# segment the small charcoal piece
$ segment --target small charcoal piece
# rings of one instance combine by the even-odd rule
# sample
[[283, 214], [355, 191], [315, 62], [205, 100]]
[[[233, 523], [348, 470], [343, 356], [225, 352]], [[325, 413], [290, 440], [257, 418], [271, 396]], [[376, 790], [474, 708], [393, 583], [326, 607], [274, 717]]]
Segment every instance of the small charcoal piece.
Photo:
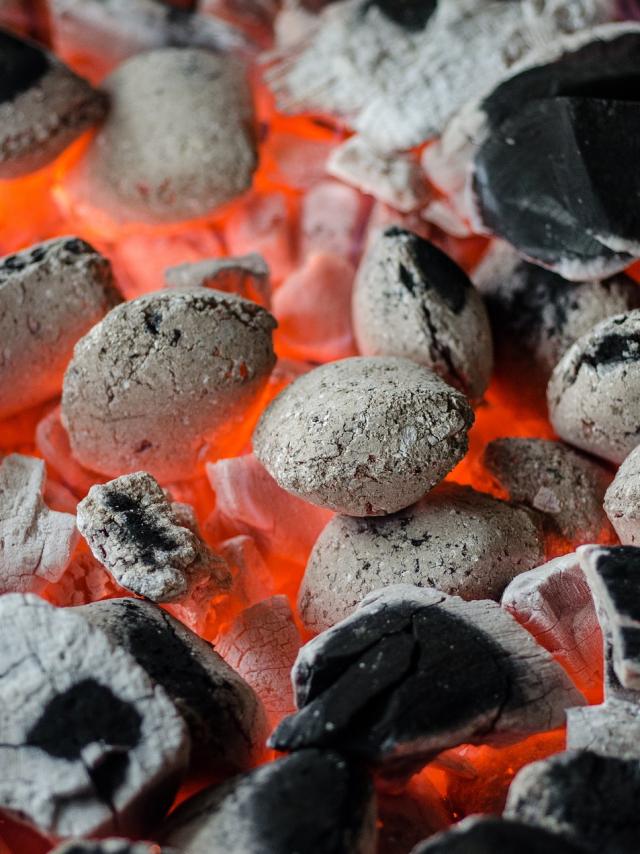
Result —
[[166, 287], [177, 288], [209, 287], [222, 292], [233, 293], [255, 302], [267, 309], [270, 309], [271, 293], [269, 268], [262, 256], [254, 253], [243, 256], [209, 259], [192, 263], [185, 263], [165, 270]]
[[353, 298], [353, 322], [356, 339], [360, 353], [370, 356], [395, 356], [409, 358], [436, 372], [449, 383], [468, 393], [473, 398], [480, 398], [486, 389], [491, 375], [493, 358], [491, 333], [487, 314], [482, 299], [462, 269], [438, 248], [416, 234], [397, 227], [390, 227], [385, 230], [368, 249], [358, 271]]
[[65, 369], [77, 341], [114, 306], [120, 302], [120, 296], [115, 287], [109, 262], [88, 244], [76, 237], [63, 237], [40, 243], [0, 260], [0, 339], [2, 346], [0, 353], [0, 419], [51, 398], [60, 392]]
[[589, 586], [576, 554], [569, 554], [557, 558], [537, 568], [516, 576], [506, 588], [502, 596], [501, 604], [533, 637], [561, 663], [588, 698], [599, 699], [602, 691], [603, 669], [602, 637]]
[[565, 708], [582, 704], [583, 699], [561, 667], [515, 620], [490, 600], [466, 602], [459, 598], [407, 585], [395, 585], [369, 595], [354, 614], [306, 644], [300, 652], [293, 673], [298, 712], [281, 723], [270, 738], [270, 746], [280, 750], [297, 750], [304, 747], [329, 747], [342, 750], [379, 767], [387, 777], [414, 773], [440, 752], [463, 743], [503, 743], [562, 725]]
[[610, 471], [600, 464], [558, 442], [536, 439], [506, 438], [492, 441], [486, 446], [482, 461], [484, 466], [514, 502], [525, 505], [543, 514], [549, 533], [560, 536], [575, 546], [595, 541], [614, 540], [614, 536], [602, 506], [606, 489], [611, 480]]
[[640, 309], [604, 320], [582, 337], [568, 350], [554, 370], [547, 389], [547, 397], [550, 420], [557, 434], [570, 444], [615, 463], [621, 463], [633, 448], [640, 443], [640, 424], [636, 404], [640, 394]]
[[160, 848], [156, 843], [132, 842], [124, 839], [112, 838], [100, 840], [84, 840], [78, 839], [67, 841], [53, 850], [50, 854], [179, 854], [165, 847]]
[[209, 598], [231, 587], [231, 576], [226, 562], [212, 551], [196, 532], [184, 524], [165, 493], [154, 478], [146, 472], [138, 472], [92, 487], [77, 508], [78, 528], [87, 541], [95, 558], [103, 564], [121, 587], [155, 602], [168, 602], [183, 599], [197, 591], [207, 590]]
[[260, 702], [251, 688], [214, 650], [212, 646], [161, 609], [148, 602], [127, 598], [95, 602], [74, 609], [74, 613], [80, 615], [91, 625], [104, 632], [111, 642], [132, 656], [154, 684], [161, 686], [173, 702], [188, 726], [192, 742], [192, 762], [205, 767], [209, 774], [226, 775], [246, 770], [262, 757], [267, 731], [266, 719]]
[[276, 721], [293, 710], [294, 705], [290, 674], [301, 645], [301, 640], [288, 599], [283, 595], [277, 595], [256, 604], [242, 612], [216, 642], [216, 650], [223, 659], [241, 675], [259, 696], [272, 719]]
[[410, 854], [498, 854], [496, 852], [526, 854], [585, 854], [584, 848], [542, 828], [534, 828], [522, 822], [490, 816], [477, 817], [473, 816], [463, 820], [447, 831], [439, 834], [414, 848]]
[[0, 598], [0, 654], [2, 662], [0, 681], [0, 768], [0, 807], [35, 825], [44, 834], [53, 838], [120, 833], [130, 836], [143, 835], [160, 820], [171, 803], [189, 759], [189, 737], [184, 722], [166, 693], [157, 689], [135, 659], [71, 609], [58, 609], [32, 595], [8, 594]]
[[610, 696], [601, 704], [567, 710], [567, 750], [588, 750], [601, 756], [640, 761], [640, 708], [637, 695], [629, 700], [618, 699]]
[[640, 816], [638, 812], [638, 803], [640, 796], [640, 765], [637, 761], [603, 757], [589, 751], [569, 751], [528, 765], [518, 772], [510, 787], [505, 816], [558, 834], [592, 854], [635, 854], [640, 836]]
[[53, 55], [45, 51], [37, 44], [4, 30], [0, 30], [0, 146], [0, 179], [9, 179], [40, 169], [51, 161], [77, 137], [102, 119], [106, 111], [106, 99]]
[[154, 222], [174, 221], [204, 216], [247, 190], [250, 186], [257, 159], [253, 130], [253, 107], [244, 68], [233, 58], [197, 49], [166, 48], [141, 54], [125, 61], [102, 84], [110, 99], [110, 109], [106, 120], [96, 135], [72, 179], [74, 193], [118, 219]]
[[466, 398], [428, 370], [405, 359], [386, 357], [357, 357], [326, 364], [300, 377], [279, 394], [262, 415], [254, 434], [254, 453], [282, 488], [312, 503], [355, 516], [380, 515], [393, 512], [412, 504], [446, 476], [468, 450], [467, 433], [475, 417]]
[[640, 544], [640, 446], [637, 446], [623, 461], [605, 495], [604, 509], [622, 544], [635, 546]]
[[468, 599], [481, 598], [498, 599], [507, 584], [517, 575], [540, 565], [544, 559], [543, 537], [538, 521], [530, 512], [466, 487], [446, 482], [415, 505], [395, 515], [378, 519], [359, 519], [343, 516], [335, 516], [320, 534], [310, 556], [300, 590], [298, 604], [301, 618], [308, 629], [315, 632], [322, 631], [347, 616], [366, 595], [377, 589], [391, 584], [404, 583], [433, 588]]
[[71, 560], [78, 538], [75, 515], [50, 510], [43, 500], [43, 493], [45, 481], [45, 465], [41, 459], [15, 454], [11, 454], [3, 459], [0, 465], [0, 593], [13, 592], [39, 592], [49, 583], [60, 579]]
[[375, 812], [373, 788], [367, 773], [332, 751], [303, 750], [256, 769], [221, 786], [207, 789], [181, 805], [170, 817], [162, 834], [162, 841], [177, 848], [183, 854], [209, 854], [213, 851], [223, 851], [227, 854], [291, 854], [295, 852], [312, 852], [318, 854], [375, 854]]
[[228, 453], [240, 448], [246, 440], [245, 413], [262, 391], [275, 362], [272, 344], [273, 317], [260, 306], [236, 296], [199, 288], [190, 290], [164, 291], [144, 296], [115, 308], [76, 345], [73, 358], [65, 375], [62, 400], [62, 421], [67, 430], [73, 455], [86, 467], [112, 476], [143, 469], [164, 481], [193, 477], [206, 454], [213, 455], [223, 442]]

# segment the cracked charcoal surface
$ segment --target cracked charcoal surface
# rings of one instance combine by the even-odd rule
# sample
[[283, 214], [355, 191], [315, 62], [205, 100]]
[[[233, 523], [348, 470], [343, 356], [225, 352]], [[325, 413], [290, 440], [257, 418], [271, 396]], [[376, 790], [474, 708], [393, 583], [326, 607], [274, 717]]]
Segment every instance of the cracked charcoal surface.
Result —
[[40, 243], [0, 260], [0, 417], [5, 417], [53, 397], [60, 392], [64, 372], [76, 342], [115, 305], [120, 302], [120, 296], [114, 285], [110, 263], [87, 243], [75, 237], [63, 237]]
[[367, 594], [390, 584], [405, 583], [436, 589], [468, 599], [481, 598], [499, 598], [506, 585], [517, 575], [540, 565], [544, 559], [542, 531], [537, 520], [530, 512], [466, 487], [446, 482], [415, 505], [393, 516], [368, 520], [337, 516], [330, 521], [318, 538], [309, 558], [299, 594], [298, 605], [301, 617], [308, 630], [319, 632], [348, 616]]
[[155, 602], [167, 602], [183, 599], [198, 590], [199, 596], [206, 590], [210, 596], [231, 587], [230, 571], [224, 559], [215, 554], [199, 536], [184, 523], [155, 479], [146, 472], [137, 472], [93, 487], [77, 507], [78, 528], [87, 541], [94, 556], [108, 569], [120, 586]]
[[120, 219], [160, 222], [182, 220], [205, 215], [249, 189], [257, 160], [253, 130], [253, 108], [244, 68], [232, 58], [196, 49], [167, 48], [140, 54], [124, 62], [102, 84], [110, 99], [110, 111], [74, 175], [73, 182], [81, 196]]
[[492, 441], [486, 446], [483, 456], [483, 465], [507, 493], [510, 500], [544, 514], [545, 523], [552, 534], [560, 535], [574, 545], [614, 538], [603, 507], [605, 492], [611, 480], [611, 474], [607, 468], [558, 442], [536, 439], [506, 438]]
[[637, 806], [640, 795], [640, 767], [637, 761], [633, 761], [602, 757], [588, 751], [571, 751], [528, 765], [518, 772], [510, 787], [505, 815], [531, 825], [544, 828], [584, 847], [587, 852], [610, 852], [614, 854], [633, 854], [637, 849], [637, 842], [640, 832], [640, 819]]
[[180, 264], [165, 271], [165, 279], [167, 287], [175, 288], [210, 287], [220, 291], [234, 293], [258, 303], [266, 309], [270, 309], [271, 299], [270, 270], [263, 257], [255, 252], [243, 256], [209, 259], [197, 262]]
[[468, 393], [473, 398], [481, 397], [489, 383], [493, 360], [492, 340], [488, 317], [481, 298], [462, 269], [435, 246], [417, 235], [397, 227], [390, 227], [381, 234], [366, 253], [357, 274], [353, 297], [353, 320], [355, 337], [361, 354], [372, 356], [395, 356], [408, 358], [436, 372], [449, 383]]
[[619, 467], [617, 472], [605, 495], [604, 506], [605, 511], [615, 530], [622, 544], [635, 546], [640, 544], [640, 446], [632, 450]]
[[104, 632], [113, 644], [130, 654], [153, 682], [164, 689], [186, 722], [191, 736], [193, 761], [206, 767], [209, 774], [221, 776], [248, 770], [262, 755], [268, 728], [262, 706], [251, 687], [232, 669], [210, 645], [164, 611], [151, 604], [133, 599], [115, 599], [90, 604], [73, 609], [91, 625]]
[[143, 834], [160, 819], [171, 802], [189, 757], [189, 738], [183, 721], [165, 692], [154, 685], [135, 659], [70, 609], [57, 609], [33, 595], [8, 594], [0, 598], [0, 654], [3, 664], [0, 679], [0, 704], [4, 710], [0, 722], [0, 806], [28, 820], [46, 835], [56, 837], [119, 833], [133, 836]]
[[345, 751], [380, 767], [388, 775], [414, 773], [441, 751], [463, 743], [499, 743], [562, 725], [565, 709], [584, 701], [560, 666], [511, 617], [490, 601], [467, 602], [433, 590], [425, 590], [405, 584], [380, 590], [368, 597], [354, 614], [303, 646], [292, 674], [299, 711], [282, 722], [270, 738], [270, 745], [280, 750], [297, 750], [304, 747], [328, 747]]
[[547, 388], [547, 397], [550, 420], [557, 434], [568, 443], [615, 463], [621, 463], [628, 454], [640, 441], [640, 319], [640, 310], [634, 310], [603, 321], [575, 342], [554, 369]]
[[375, 812], [373, 787], [367, 774], [332, 751], [304, 750], [254, 770], [219, 787], [205, 790], [179, 807], [168, 820], [161, 841], [177, 847], [182, 854], [209, 854], [214, 849], [230, 854], [288, 854], [306, 851], [316, 854], [375, 854]]
[[165, 847], [159, 848], [155, 843], [133, 842], [123, 839], [114, 838], [99, 840], [70, 840], [52, 850], [52, 854], [179, 854]]
[[5, 457], [0, 464], [0, 593], [11, 592], [38, 592], [49, 583], [59, 581], [70, 562], [78, 539], [75, 515], [49, 510], [42, 497], [45, 481], [45, 467], [42, 460], [17, 454], [12, 454]]
[[254, 453], [282, 488], [312, 503], [355, 516], [379, 515], [394, 512], [414, 502], [439, 482], [465, 454], [468, 446], [467, 432], [475, 417], [466, 398], [429, 371], [405, 359], [361, 356], [326, 364], [298, 378], [274, 400], [262, 415], [254, 434]]
[[239, 439], [246, 412], [262, 391], [275, 361], [271, 338], [275, 320], [262, 308], [237, 296], [206, 289], [160, 292], [144, 296], [116, 308], [77, 344], [65, 376], [62, 400], [62, 417], [75, 458], [90, 468], [112, 476], [143, 468], [159, 479], [172, 480], [194, 476], [205, 453]]
[[82, 133], [102, 119], [106, 111], [106, 99], [55, 57], [37, 45], [5, 30], [0, 30], [0, 155], [0, 179], [9, 179], [40, 169], [51, 161]]

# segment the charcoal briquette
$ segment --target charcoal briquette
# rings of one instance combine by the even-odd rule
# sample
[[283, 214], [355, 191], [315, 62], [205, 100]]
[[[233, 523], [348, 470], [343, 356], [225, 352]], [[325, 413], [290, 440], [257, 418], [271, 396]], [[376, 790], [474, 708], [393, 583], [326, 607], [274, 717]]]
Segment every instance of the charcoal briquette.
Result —
[[640, 446], [638, 446], [624, 459], [606, 493], [604, 501], [604, 509], [620, 540], [623, 545], [635, 546], [640, 545]]
[[218, 258], [182, 264], [165, 270], [165, 281], [168, 288], [179, 288], [208, 287], [222, 292], [233, 293], [262, 305], [266, 309], [270, 309], [271, 297], [270, 274], [269, 268], [262, 256], [255, 252], [244, 256]]

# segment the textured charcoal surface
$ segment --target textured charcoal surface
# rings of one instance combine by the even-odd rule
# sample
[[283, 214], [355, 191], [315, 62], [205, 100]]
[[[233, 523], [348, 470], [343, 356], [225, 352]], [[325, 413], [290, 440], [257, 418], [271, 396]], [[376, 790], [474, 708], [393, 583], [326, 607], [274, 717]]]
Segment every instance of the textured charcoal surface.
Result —
[[162, 686], [188, 725], [193, 746], [192, 758], [195, 763], [204, 765], [211, 774], [222, 775], [247, 770], [262, 755], [267, 726], [262, 705], [251, 688], [221, 657], [210, 645], [165, 612], [151, 604], [133, 599], [116, 599], [93, 603], [75, 609], [88, 623], [104, 632], [115, 645], [127, 651], [155, 684]]
[[81, 133], [100, 121], [106, 112], [106, 99], [52, 55], [46, 52], [34, 42], [26, 41], [7, 31], [0, 29], [0, 179], [13, 178], [38, 169], [49, 163]]
[[110, 99], [109, 114], [80, 164], [73, 180], [79, 194], [119, 219], [159, 222], [181, 220], [205, 215], [244, 192], [250, 186], [257, 159], [253, 129], [253, 107], [244, 68], [233, 58], [195, 49], [168, 48], [140, 54], [124, 62], [102, 84]]
[[451, 829], [415, 847], [410, 854], [491, 854], [517, 852], [521, 854], [585, 854], [584, 848], [542, 828], [534, 828], [522, 822], [489, 816], [466, 818]]
[[8, 594], [0, 598], [0, 654], [3, 669], [0, 678], [0, 706], [4, 709], [0, 721], [0, 806], [27, 820], [51, 837], [120, 833], [133, 836], [148, 832], [170, 805], [189, 757], [189, 736], [181, 717], [166, 693], [155, 686], [133, 657], [70, 609], [57, 609], [32, 595]]
[[405, 359], [386, 357], [357, 357], [326, 364], [298, 378], [275, 399], [262, 415], [254, 434], [254, 453], [281, 487], [313, 503], [356, 516], [379, 515], [396, 511], [413, 503], [439, 482], [465, 454], [468, 446], [467, 433], [474, 417], [467, 399], [431, 372]]
[[87, 467], [113, 476], [143, 468], [158, 478], [168, 480], [193, 476], [207, 448], [215, 450], [220, 442], [241, 441], [241, 428], [247, 409], [259, 396], [275, 362], [272, 344], [273, 317], [260, 306], [236, 296], [202, 288], [190, 290], [166, 291], [141, 297], [114, 309], [77, 344], [63, 382], [62, 417], [74, 456]]
[[640, 426], [634, 402], [640, 393], [640, 310], [635, 310], [604, 320], [583, 336], [567, 351], [552, 373], [547, 390], [547, 398], [551, 423], [559, 436], [570, 444], [610, 461], [619, 464], [640, 441]]
[[87, 541], [94, 555], [109, 571], [120, 586], [155, 602], [165, 602], [183, 599], [197, 590], [214, 595], [231, 587], [231, 575], [227, 565], [180, 517], [168, 498], [155, 479], [146, 472], [136, 472], [93, 487], [77, 507], [78, 528]]
[[97, 841], [93, 840], [70, 840], [55, 848], [51, 854], [177, 854], [179, 853], [165, 847], [160, 848], [155, 843], [133, 842], [123, 839], [114, 838]]
[[506, 585], [518, 574], [540, 565], [545, 558], [541, 527], [530, 512], [466, 487], [445, 483], [412, 507], [388, 517], [364, 520], [339, 515], [330, 521], [318, 538], [309, 558], [299, 594], [299, 612], [307, 628], [312, 631], [322, 631], [347, 616], [366, 595], [389, 584], [408, 583], [436, 589], [465, 598], [499, 598]]
[[506, 438], [492, 441], [486, 446], [483, 456], [483, 465], [507, 493], [511, 500], [544, 514], [545, 522], [550, 532], [559, 535], [576, 546], [585, 543], [614, 538], [603, 507], [605, 492], [611, 480], [611, 474], [607, 468], [558, 442], [536, 439]]
[[629, 701], [610, 698], [600, 705], [569, 709], [567, 713], [567, 750], [588, 750], [601, 756], [639, 761], [640, 757], [640, 708], [637, 696]]
[[355, 337], [361, 353], [368, 356], [393, 356], [409, 358], [436, 372], [445, 380], [475, 398], [481, 397], [489, 382], [493, 362], [492, 341], [488, 317], [481, 298], [462, 269], [435, 246], [418, 235], [397, 227], [390, 227], [381, 234], [365, 254], [357, 274], [353, 297], [353, 320]]
[[640, 447], [635, 447], [623, 461], [605, 495], [604, 508], [622, 544], [634, 546], [640, 545]]
[[640, 819], [637, 806], [640, 795], [640, 766], [637, 761], [602, 757], [588, 751], [571, 751], [525, 766], [516, 776], [510, 787], [505, 815], [531, 825], [544, 828], [565, 837], [575, 844], [582, 845], [587, 852], [614, 854], [635, 854], [640, 833]]
[[270, 271], [263, 257], [255, 252], [244, 256], [209, 259], [197, 262], [180, 264], [165, 271], [165, 279], [167, 287], [176, 288], [209, 287], [223, 292], [234, 293], [258, 303], [268, 310], [271, 302]]
[[115, 305], [121, 301], [114, 284], [110, 264], [107, 259], [82, 240], [74, 237], [62, 237], [34, 245], [13, 255], [0, 258], [0, 417], [5, 417], [55, 396], [61, 389], [64, 372], [76, 342]]
[[0, 462], [0, 593], [13, 592], [38, 592], [49, 583], [60, 579], [71, 560], [78, 538], [75, 515], [50, 510], [42, 498], [45, 481], [45, 467], [42, 460], [12, 453]]
[[564, 708], [582, 704], [583, 699], [559, 665], [498, 605], [489, 601], [466, 602], [436, 591], [398, 584], [368, 596], [354, 614], [303, 646], [293, 672], [298, 712], [283, 721], [270, 737], [270, 745], [280, 750], [297, 750], [304, 747], [328, 747], [339, 749], [379, 766], [388, 775], [413, 773], [442, 751], [462, 743], [496, 743], [553, 728], [564, 722]]
[[178, 848], [181, 854], [209, 854], [214, 849], [230, 854], [291, 854], [295, 852], [313, 852], [317, 854], [373, 854], [375, 850], [375, 813], [373, 787], [366, 773], [333, 751], [304, 750], [256, 769], [220, 787], [206, 790], [188, 801], [172, 814], [162, 835], [163, 842]]

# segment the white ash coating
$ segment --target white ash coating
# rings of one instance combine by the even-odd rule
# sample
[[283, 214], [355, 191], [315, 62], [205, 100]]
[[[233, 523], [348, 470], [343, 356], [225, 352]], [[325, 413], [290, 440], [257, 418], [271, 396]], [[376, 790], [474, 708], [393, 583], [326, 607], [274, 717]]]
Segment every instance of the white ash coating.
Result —
[[606, 493], [604, 500], [604, 509], [622, 544], [635, 546], [640, 545], [640, 446], [638, 446], [624, 459]]
[[636, 697], [630, 702], [609, 697], [600, 705], [574, 708], [567, 711], [567, 750], [587, 750], [602, 756], [640, 761], [640, 710]]
[[62, 402], [62, 421], [68, 433], [71, 449], [77, 460], [89, 468], [111, 476], [144, 469], [163, 481], [192, 477], [206, 452], [235, 437], [248, 408], [257, 400], [275, 363], [272, 341], [273, 317], [261, 307], [234, 295], [203, 289], [156, 292], [126, 303], [113, 310], [78, 343], [64, 379]]
[[394, 512], [415, 502], [446, 476], [468, 450], [467, 432], [475, 418], [467, 399], [431, 372], [405, 359], [374, 357], [356, 357], [326, 364], [300, 377], [278, 395], [262, 415], [254, 433], [253, 443], [256, 456], [282, 488], [312, 503], [354, 516], [380, 515]]
[[75, 237], [61, 237], [41, 243], [0, 259], [0, 419], [51, 398], [60, 392], [64, 373], [76, 342], [113, 307], [122, 300], [115, 287], [109, 261], [85, 242]]
[[42, 460], [17, 454], [11, 454], [4, 458], [0, 466], [0, 593], [13, 592], [38, 592], [49, 583], [59, 581], [70, 562], [78, 539], [75, 516], [68, 513], [51, 511], [42, 498], [45, 481], [45, 465]]
[[544, 559], [543, 537], [538, 521], [530, 512], [466, 487], [446, 482], [412, 507], [387, 518], [365, 519], [337, 516], [330, 521], [318, 538], [308, 561], [298, 598], [299, 612], [305, 626], [312, 632], [322, 631], [350, 614], [366, 595], [380, 588], [400, 583], [435, 589], [467, 599], [499, 598], [506, 585], [517, 575], [539, 565]]
[[32, 595], [8, 594], [0, 598], [0, 657], [3, 665], [0, 680], [0, 768], [0, 806], [35, 825], [42, 833], [53, 838], [121, 833], [135, 837], [149, 832], [170, 805], [188, 761], [189, 737], [182, 719], [164, 690], [153, 683], [131, 655], [111, 643], [103, 632], [93, 628], [71, 609], [54, 607]]
[[363, 355], [405, 357], [436, 372], [448, 382], [466, 392], [473, 398], [481, 397], [489, 382], [493, 365], [493, 348], [488, 316], [481, 297], [462, 270], [439, 249], [412, 232], [392, 226], [383, 231], [369, 247], [359, 267], [353, 293], [353, 324], [357, 345]]
[[165, 271], [166, 287], [173, 288], [209, 287], [219, 291], [234, 293], [258, 303], [266, 309], [270, 309], [271, 299], [270, 270], [264, 258], [259, 253], [250, 253], [243, 256], [234, 256], [222, 258], [213, 258], [191, 263], [185, 263], [169, 268]]
[[78, 839], [70, 840], [55, 848], [50, 854], [178, 854], [173, 850], [165, 847], [159, 848], [156, 843], [134, 842], [120, 838], [112, 838], [100, 840], [88, 840]]
[[196, 588], [207, 587], [211, 595], [231, 587], [231, 576], [227, 564], [191, 528], [186, 526], [155, 479], [146, 472], [136, 472], [93, 487], [77, 507], [78, 528], [87, 541], [95, 558], [103, 564], [121, 587], [155, 602], [167, 602], [184, 599]]
[[604, 320], [579, 339], [565, 354], [554, 370], [547, 388], [547, 398], [551, 423], [558, 435], [568, 443], [614, 463], [621, 463], [629, 453], [640, 441], [640, 310], [635, 310]]
[[2, 69], [2, 87], [0, 91], [0, 179], [11, 179], [39, 169], [47, 165], [75, 139], [103, 118], [107, 109], [106, 98], [53, 55], [34, 43], [3, 30], [0, 34], [0, 65]]
[[559, 534], [574, 545], [602, 540], [606, 534], [611, 539], [612, 532], [602, 506], [607, 487], [611, 481], [611, 472], [601, 464], [558, 442], [538, 439], [516, 438], [505, 438], [491, 441], [484, 450], [483, 465], [508, 494], [509, 499], [543, 513], [551, 533]]
[[78, 190], [89, 202], [108, 211], [117, 218], [157, 222], [174, 221], [204, 216], [244, 192], [250, 187], [257, 160], [253, 127], [253, 107], [244, 67], [234, 58], [198, 49], [165, 48], [140, 54], [124, 62], [102, 84], [110, 99], [110, 109], [106, 120], [94, 138], [76, 176], [82, 182]]

